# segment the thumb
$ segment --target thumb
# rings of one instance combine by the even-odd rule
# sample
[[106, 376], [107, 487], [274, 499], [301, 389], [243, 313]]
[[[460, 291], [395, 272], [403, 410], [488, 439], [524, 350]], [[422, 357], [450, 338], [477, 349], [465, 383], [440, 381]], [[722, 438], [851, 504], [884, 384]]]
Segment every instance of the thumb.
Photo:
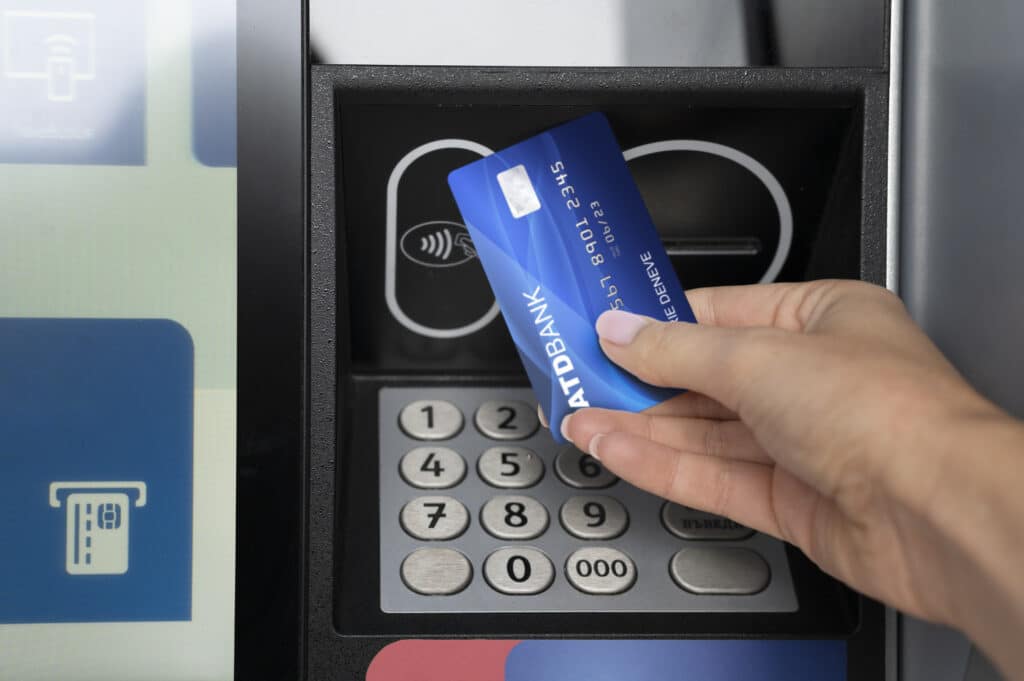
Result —
[[620, 310], [604, 312], [597, 320], [596, 327], [602, 349], [612, 361], [644, 382], [661, 387], [684, 388], [698, 392], [717, 400], [731, 410], [737, 410], [745, 387], [753, 384], [751, 379], [768, 371], [782, 368], [799, 351], [792, 342], [793, 333], [766, 327], [748, 328], [719, 327], [682, 322], [663, 322]]

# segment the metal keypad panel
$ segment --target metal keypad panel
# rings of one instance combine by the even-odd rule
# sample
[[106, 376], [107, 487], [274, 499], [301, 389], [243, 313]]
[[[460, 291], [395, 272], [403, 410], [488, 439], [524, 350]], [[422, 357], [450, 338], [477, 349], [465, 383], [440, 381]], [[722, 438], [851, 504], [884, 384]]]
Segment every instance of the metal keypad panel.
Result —
[[792, 612], [798, 608], [783, 544], [715, 516], [665, 502], [617, 479], [596, 461], [571, 447], [557, 446], [545, 429], [536, 427], [535, 398], [526, 388], [412, 388], [383, 388], [379, 395], [379, 425], [381, 609], [389, 613], [589, 612]]

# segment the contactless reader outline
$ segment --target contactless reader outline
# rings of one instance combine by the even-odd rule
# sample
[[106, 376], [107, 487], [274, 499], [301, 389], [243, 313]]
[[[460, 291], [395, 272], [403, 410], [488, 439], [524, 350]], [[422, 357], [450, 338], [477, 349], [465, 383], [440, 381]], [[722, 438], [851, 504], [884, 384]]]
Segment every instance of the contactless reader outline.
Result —
[[[398, 189], [402, 176], [415, 161], [428, 154], [441, 150], [452, 149], [469, 151], [484, 157], [492, 155], [494, 151], [479, 143], [464, 139], [451, 138], [435, 140], [419, 146], [407, 153], [393, 169], [387, 184], [385, 264], [385, 297], [388, 308], [397, 321], [410, 331], [428, 337], [439, 339], [452, 339], [470, 335], [483, 328], [500, 315], [500, 309], [496, 300], [482, 317], [467, 325], [451, 328], [440, 328], [428, 326], [415, 321], [401, 307], [397, 298], [396, 283], [397, 256], [400, 249], [398, 233]], [[419, 229], [425, 222], [413, 227], [409, 231]]]
[[[66, 507], [65, 570], [70, 575], [124, 575], [129, 569], [129, 534], [130, 506], [145, 507], [147, 500], [147, 484], [141, 481], [54, 481], [49, 486], [49, 505], [55, 509], [62, 506], [61, 493], [66, 492], [64, 503]], [[128, 495], [135, 492], [134, 505]]]

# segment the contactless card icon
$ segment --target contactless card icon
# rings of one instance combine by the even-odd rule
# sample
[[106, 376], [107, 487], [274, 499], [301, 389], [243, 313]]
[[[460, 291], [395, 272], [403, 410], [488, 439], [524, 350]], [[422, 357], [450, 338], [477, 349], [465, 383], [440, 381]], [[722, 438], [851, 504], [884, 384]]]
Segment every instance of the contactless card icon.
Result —
[[7, 10], [2, 15], [4, 43], [3, 76], [12, 79], [43, 80], [47, 82], [47, 99], [52, 102], [73, 102], [76, 97], [76, 81], [96, 79], [96, 18], [93, 13], [77, 12], [21, 11]]
[[146, 98], [145, 20], [146, 4], [109, 0], [88, 0], [72, 3], [47, 0], [0, 0], [0, 163], [41, 163], [136, 165], [145, 164]]
[[130, 494], [134, 494], [134, 505], [142, 508], [146, 503], [146, 484], [142, 482], [91, 482], [52, 482], [49, 488], [49, 503], [52, 508], [60, 508], [63, 496], [66, 509], [66, 546], [65, 569], [69, 575], [121, 575], [127, 573], [129, 566], [129, 544]]

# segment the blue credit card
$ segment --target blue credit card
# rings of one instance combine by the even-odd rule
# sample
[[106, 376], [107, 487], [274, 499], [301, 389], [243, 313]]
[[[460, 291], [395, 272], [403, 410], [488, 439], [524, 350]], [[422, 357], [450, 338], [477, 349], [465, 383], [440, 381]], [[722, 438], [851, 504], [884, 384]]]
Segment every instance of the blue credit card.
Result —
[[555, 440], [563, 441], [557, 426], [566, 414], [587, 406], [634, 411], [644, 410], [680, 392], [647, 385], [610, 362], [601, 350], [594, 326], [599, 314], [610, 309], [621, 309], [665, 321], [696, 321], [606, 117], [596, 112], [550, 130], [452, 172], [448, 181], [538, 399], [553, 426]]

